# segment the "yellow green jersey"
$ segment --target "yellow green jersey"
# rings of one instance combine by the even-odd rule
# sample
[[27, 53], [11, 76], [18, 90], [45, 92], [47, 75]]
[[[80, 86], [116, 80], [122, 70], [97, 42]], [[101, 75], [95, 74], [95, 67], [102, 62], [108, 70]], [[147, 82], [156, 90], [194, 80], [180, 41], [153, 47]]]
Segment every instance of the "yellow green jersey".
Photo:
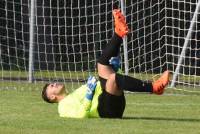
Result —
[[98, 110], [97, 111], [98, 103], [98, 98], [99, 96], [102, 92], [101, 85], [100, 87], [100, 83], [98, 80], [97, 85], [95, 91], [95, 93], [93, 97], [92, 101], [90, 101], [87, 99], [85, 97], [87, 89], [87, 85], [86, 84], [81, 86], [81, 87], [77, 89], [68, 95], [58, 103], [58, 112], [60, 116], [60, 117], [77, 118], [95, 117], [99, 117]]

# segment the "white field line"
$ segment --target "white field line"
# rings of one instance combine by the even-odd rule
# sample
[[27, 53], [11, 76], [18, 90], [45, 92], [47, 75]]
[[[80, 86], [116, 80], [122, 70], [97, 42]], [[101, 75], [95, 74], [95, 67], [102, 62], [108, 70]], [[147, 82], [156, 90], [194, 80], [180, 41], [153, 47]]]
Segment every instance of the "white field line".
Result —
[[191, 90], [179, 89], [173, 89], [175, 90], [187, 92], [194, 93], [200, 93], [200, 91], [196, 91], [195, 89], [195, 91]]
[[200, 104], [196, 104], [186, 103], [157, 103], [149, 102], [151, 103], [146, 103], [140, 102], [142, 103], [138, 102], [134, 102], [130, 103], [127, 103], [127, 105], [131, 105], [144, 106], [200, 106]]

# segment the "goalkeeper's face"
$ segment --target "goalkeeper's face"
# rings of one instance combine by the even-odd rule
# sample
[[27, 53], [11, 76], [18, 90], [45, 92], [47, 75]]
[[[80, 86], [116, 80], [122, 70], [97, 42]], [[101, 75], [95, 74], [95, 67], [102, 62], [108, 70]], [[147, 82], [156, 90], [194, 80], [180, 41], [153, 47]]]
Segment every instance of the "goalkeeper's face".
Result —
[[64, 95], [68, 93], [66, 92], [64, 84], [58, 83], [50, 83], [47, 88], [46, 93], [48, 98], [53, 101], [57, 101], [57, 99], [60, 95]]

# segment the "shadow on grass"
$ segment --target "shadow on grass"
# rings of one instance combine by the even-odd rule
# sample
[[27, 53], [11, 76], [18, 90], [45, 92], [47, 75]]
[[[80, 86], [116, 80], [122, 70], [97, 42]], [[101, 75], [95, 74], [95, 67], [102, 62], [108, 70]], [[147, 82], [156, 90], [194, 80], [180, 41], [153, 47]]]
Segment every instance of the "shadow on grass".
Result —
[[173, 121], [188, 122], [200, 122], [200, 119], [188, 118], [174, 118], [160, 117], [123, 117], [124, 120], [145, 120], [158, 121], [158, 120], [163, 121]]

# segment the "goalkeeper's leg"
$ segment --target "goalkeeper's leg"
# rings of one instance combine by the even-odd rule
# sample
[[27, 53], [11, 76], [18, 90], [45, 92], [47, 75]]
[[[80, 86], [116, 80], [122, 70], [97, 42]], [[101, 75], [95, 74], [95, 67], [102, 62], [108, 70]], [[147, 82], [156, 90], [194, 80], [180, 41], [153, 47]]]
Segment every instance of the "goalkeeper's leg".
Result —
[[[101, 82], [102, 87], [111, 94], [119, 96], [123, 94], [122, 90], [126, 90], [134, 92], [153, 92], [157, 94], [162, 94], [164, 90], [163, 90], [166, 85], [167, 85], [169, 76], [169, 72], [164, 73], [164, 77], [166, 78], [161, 77], [163, 79], [153, 83], [148, 83], [131, 77], [118, 74], [115, 74], [114, 70], [112, 68], [109, 64], [110, 57], [114, 57], [118, 55], [119, 53], [120, 46], [122, 42], [122, 37], [124, 37], [128, 32], [127, 24], [126, 24], [124, 16], [121, 14], [120, 10], [114, 10], [113, 12], [115, 23], [115, 33], [110, 42], [107, 46], [103, 51], [102, 55], [99, 59], [97, 64], [98, 72], [101, 81], [105, 82]], [[105, 79], [103, 80], [101, 80], [101, 79]]]
[[111, 40], [103, 51], [102, 56], [99, 58], [97, 66], [97, 69], [99, 73], [99, 76], [103, 76], [103, 78], [108, 79], [109, 75], [115, 72], [109, 63], [109, 61], [111, 58], [112, 57], [117, 57], [119, 53], [121, 42], [122, 44], [122, 39], [126, 34], [127, 36], [128, 31], [128, 27], [126, 23], [125, 18], [121, 12], [117, 9], [115, 9], [114, 11], [113, 9], [113, 14], [115, 22], [115, 31], [113, 36]]
[[169, 71], [165, 71], [161, 76], [159, 79], [152, 83], [150, 81], [149, 83], [132, 77], [119, 74], [114, 73], [110, 75], [107, 81], [106, 86], [106, 91], [114, 95], [118, 95], [118, 90], [120, 91], [124, 90], [132, 92], [147, 92], [154, 93], [159, 95], [163, 93], [165, 88], [167, 85], [169, 81]]
[[[125, 98], [122, 90], [118, 90], [117, 84], [106, 81], [109, 79], [110, 75], [114, 74], [115, 72], [109, 63], [109, 59], [110, 61], [111, 57], [115, 57], [118, 56], [120, 48], [120, 46], [122, 42], [122, 37], [126, 35], [128, 33], [127, 26], [125, 22], [125, 19], [119, 10], [114, 10], [113, 13], [115, 21], [115, 33], [111, 40], [107, 46], [103, 51], [102, 55], [99, 59], [97, 65], [99, 77], [102, 89], [103, 89], [103, 93], [99, 96], [98, 100], [99, 102], [98, 106], [98, 110], [100, 117], [113, 118], [121, 118], [123, 114], [125, 107]], [[108, 90], [107, 89], [107, 88], [111, 89], [112, 88], [114, 92], [113, 93]]]

